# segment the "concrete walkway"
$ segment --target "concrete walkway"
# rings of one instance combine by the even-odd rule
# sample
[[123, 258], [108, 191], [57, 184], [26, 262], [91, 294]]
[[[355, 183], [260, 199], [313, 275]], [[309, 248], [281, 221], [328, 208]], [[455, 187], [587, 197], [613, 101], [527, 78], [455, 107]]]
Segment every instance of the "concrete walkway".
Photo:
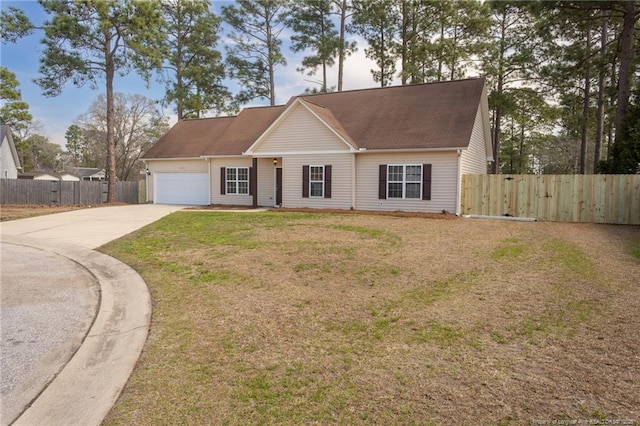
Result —
[[[17, 383], [18, 392], [10, 394], [9, 412], [2, 412], [0, 424], [9, 424], [18, 416], [13, 425], [57, 424], [72, 425], [99, 425], [117, 399], [137, 361], [147, 337], [151, 312], [151, 300], [145, 283], [133, 269], [111, 257], [91, 249], [118, 238], [183, 207], [156, 205], [135, 205], [87, 209], [0, 223], [0, 247], [2, 251], [2, 278], [1, 282], [3, 315], [8, 302], [14, 312], [25, 312], [25, 308], [38, 310], [39, 315], [23, 315], [26, 321], [35, 317], [42, 323], [60, 321], [52, 316], [58, 309], [46, 311], [46, 304], [34, 302], [34, 291], [38, 290], [41, 297], [46, 297], [52, 288], [68, 287], [77, 294], [84, 294], [76, 326], [69, 326], [67, 342], [45, 342], [43, 355], [36, 364], [43, 371], [28, 376], [37, 378], [29, 383]], [[21, 325], [21, 330], [6, 330], [3, 323], [3, 346], [7, 335], [20, 336], [18, 340], [23, 339], [30, 329], [27, 325]], [[27, 290], [26, 279], [32, 280], [33, 291]], [[16, 268], [15, 261], [31, 258]], [[60, 281], [61, 276], [74, 283]], [[55, 270], [58, 278], [48, 272]]]

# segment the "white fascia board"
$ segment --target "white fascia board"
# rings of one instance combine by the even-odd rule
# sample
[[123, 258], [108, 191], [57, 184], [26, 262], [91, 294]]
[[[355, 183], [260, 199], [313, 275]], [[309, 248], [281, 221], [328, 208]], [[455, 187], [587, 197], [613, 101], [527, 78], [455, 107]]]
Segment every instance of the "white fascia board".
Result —
[[403, 149], [362, 149], [356, 152], [358, 154], [367, 154], [396, 153], [408, 153], [441, 152], [448, 152], [446, 151], [454, 152], [469, 149], [466, 147], [452, 147], [450, 148], [425, 148]]
[[209, 160], [208, 159], [225, 158], [246, 158], [245, 152], [241, 154], [225, 155], [204, 155], [198, 158], [202, 159]]
[[488, 102], [487, 87], [485, 82], [480, 102], [481, 114], [483, 122], [484, 133], [485, 143], [485, 149], [487, 153], [486, 158], [487, 161], [494, 161], [493, 154], [493, 144], [490, 129], [489, 111]]
[[203, 158], [202, 156], [199, 156], [195, 157], [180, 157], [160, 158], [141, 158], [141, 160], [145, 162], [150, 161], [174, 161], [195, 160], [202, 160]]
[[318, 155], [327, 154], [331, 155], [340, 154], [344, 155], [357, 153], [357, 151], [339, 150], [322, 150], [312, 151], [307, 150], [303, 151], [297, 151], [275, 152], [267, 152], [261, 153], [257, 155], [249, 154], [245, 153], [245, 155], [251, 155], [252, 157], [259, 158], [282, 157], [297, 155]]

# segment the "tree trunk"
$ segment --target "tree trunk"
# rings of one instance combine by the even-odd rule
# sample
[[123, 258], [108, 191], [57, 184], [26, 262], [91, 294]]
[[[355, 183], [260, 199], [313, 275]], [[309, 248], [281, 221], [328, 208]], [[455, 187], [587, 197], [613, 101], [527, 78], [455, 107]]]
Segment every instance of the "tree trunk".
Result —
[[601, 44], [600, 53], [601, 63], [599, 67], [598, 86], [597, 112], [596, 125], [596, 132], [594, 154], [594, 173], [599, 173], [604, 133], [604, 103], [606, 70], [604, 64], [604, 59], [606, 54], [607, 32], [608, 27], [607, 22], [607, 17], [604, 10], [602, 10], [601, 36], [600, 39]]
[[615, 122], [615, 144], [620, 143], [624, 133], [625, 119], [629, 109], [629, 103], [633, 65], [633, 44], [635, 17], [635, 1], [628, 1], [624, 3], [623, 28], [620, 37], [619, 50], [620, 65], [618, 79], [617, 104]]
[[[607, 163], [610, 163], [612, 159], [612, 146], [614, 142], [614, 137], [615, 119], [613, 123], [610, 119], [609, 122], [607, 132], [606, 159]], [[617, 58], [614, 57], [610, 65], [609, 73], [610, 84], [612, 87], [617, 85]], [[609, 105], [615, 105], [616, 94], [609, 94]]]
[[106, 96], [107, 110], [106, 115], [107, 137], [107, 169], [108, 183], [107, 204], [116, 200], [116, 167], [115, 149], [116, 145], [115, 136], [115, 126], [114, 113], [115, 115], [113, 86], [115, 71], [115, 67], [112, 53], [110, 47], [110, 38], [107, 36], [105, 43], [106, 83]]
[[269, 84], [269, 91], [270, 105], [274, 106], [276, 101], [275, 92], [275, 73], [274, 69], [273, 48], [273, 39], [270, 15], [267, 6], [264, 6], [265, 10], [265, 22], [266, 26], [265, 31], [267, 50], [267, 59], [266, 57], [267, 64]]
[[[590, 98], [590, 74], [589, 69], [590, 65], [588, 61], [585, 61], [584, 88], [583, 113], [581, 127], [580, 163], [579, 168], [579, 174], [586, 174], [587, 154], [588, 129]], [[587, 20], [586, 39], [586, 50], [588, 56], [590, 54], [591, 42], [590, 19]]]
[[385, 87], [386, 70], [385, 68], [386, 64], [385, 57], [385, 36], [384, 38], [385, 25], [381, 19], [380, 26], [381, 43], [380, 52], [380, 56], [381, 60], [380, 61], [381, 77], [380, 81], [381, 83], [381, 87]]
[[[502, 111], [501, 105], [497, 105], [495, 111], [495, 119], [493, 135], [493, 151], [494, 161], [492, 167], [492, 174], [499, 174], [500, 170], [500, 162], [499, 158], [500, 150], [500, 143]], [[500, 75], [498, 82], [498, 93], [502, 93], [503, 87], [502, 77]]]
[[184, 117], [184, 99], [185, 95], [183, 91], [183, 87], [182, 66], [181, 67], [182, 59], [181, 48], [178, 46], [176, 66], [176, 87], [177, 95], [176, 99], [177, 111], [177, 119], [181, 121]]
[[[325, 57], [325, 54], [323, 52], [322, 57], [322, 85], [321, 92], [327, 92], [327, 61]], [[323, 14], [323, 20], [321, 24], [321, 37], [324, 41], [325, 35], [324, 18], [325, 18]]]
[[406, 2], [402, 2], [402, 9], [401, 38], [402, 42], [401, 49], [401, 84], [406, 86], [408, 78], [407, 76], [408, 58], [408, 51], [407, 47], [409, 43], [408, 37], [407, 22], [407, 6]]
[[443, 58], [444, 52], [443, 54], [444, 46], [444, 24], [442, 21], [443, 18], [441, 16], [440, 29], [440, 40], [441, 46], [440, 44], [438, 55], [439, 55], [438, 59], [437, 76], [437, 81], [442, 81], [442, 72]]
[[340, 31], [339, 40], [340, 46], [339, 50], [338, 67], [338, 79], [337, 90], [338, 92], [342, 91], [343, 87], [344, 59], [345, 61], [345, 35], [347, 0], [342, 0], [341, 6], [340, 23]]

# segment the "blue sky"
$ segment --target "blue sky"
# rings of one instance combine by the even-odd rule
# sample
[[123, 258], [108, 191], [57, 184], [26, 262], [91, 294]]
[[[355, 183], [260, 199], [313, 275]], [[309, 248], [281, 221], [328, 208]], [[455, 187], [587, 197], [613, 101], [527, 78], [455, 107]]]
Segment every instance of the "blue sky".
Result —
[[[40, 40], [43, 36], [42, 31], [37, 30], [31, 36], [21, 39], [15, 44], [0, 45], [0, 64], [15, 73], [19, 82], [23, 100], [28, 103], [35, 122], [40, 126], [39, 133], [49, 137], [50, 141], [64, 146], [66, 142], [64, 135], [67, 129], [77, 117], [86, 112], [95, 98], [104, 92], [104, 81], [98, 81], [98, 90], [93, 90], [88, 86], [78, 88], [69, 82], [64, 88], [61, 95], [51, 98], [44, 97], [41, 90], [33, 81], [39, 74], [39, 59], [43, 50]], [[277, 68], [276, 88], [277, 104], [285, 103], [292, 96], [302, 93], [305, 88], [315, 86], [309, 80], [318, 80], [317, 76], [307, 76], [297, 72], [303, 54], [293, 54], [289, 49], [288, 37], [285, 33], [283, 52], [287, 57], [287, 66]], [[345, 61], [344, 90], [358, 89], [378, 86], [372, 79], [370, 70], [375, 65], [364, 56], [365, 41], [353, 38], [358, 42], [358, 51]], [[115, 91], [131, 94], [141, 94], [152, 99], [160, 100], [164, 94], [164, 87], [153, 78], [149, 87], [145, 87], [145, 83], [133, 72], [125, 77], [117, 76], [114, 85]], [[47, 18], [37, 1], [11, 1], [1, 0], [0, 7], [16, 6], [24, 10], [34, 24], [38, 25]], [[173, 105], [164, 107], [163, 114], [170, 117], [170, 124], [176, 121]], [[335, 86], [337, 82], [337, 66], [329, 71], [329, 86]], [[218, 11], [227, 1], [213, 1], [214, 10]], [[250, 105], [268, 105], [268, 100], [259, 100]], [[224, 54], [224, 32], [218, 47]], [[229, 86], [233, 91], [234, 83], [229, 81]]]

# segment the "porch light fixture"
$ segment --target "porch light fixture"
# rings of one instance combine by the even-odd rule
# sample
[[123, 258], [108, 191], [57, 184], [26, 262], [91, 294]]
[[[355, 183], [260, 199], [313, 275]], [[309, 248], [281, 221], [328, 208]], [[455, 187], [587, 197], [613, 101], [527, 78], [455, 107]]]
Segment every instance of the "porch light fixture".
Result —
[[277, 166], [278, 162], [278, 159], [276, 158], [274, 158], [273, 161], [274, 166]]
[[151, 173], [149, 169], [148, 170], [148, 166], [145, 170], [147, 175], [151, 175]]

